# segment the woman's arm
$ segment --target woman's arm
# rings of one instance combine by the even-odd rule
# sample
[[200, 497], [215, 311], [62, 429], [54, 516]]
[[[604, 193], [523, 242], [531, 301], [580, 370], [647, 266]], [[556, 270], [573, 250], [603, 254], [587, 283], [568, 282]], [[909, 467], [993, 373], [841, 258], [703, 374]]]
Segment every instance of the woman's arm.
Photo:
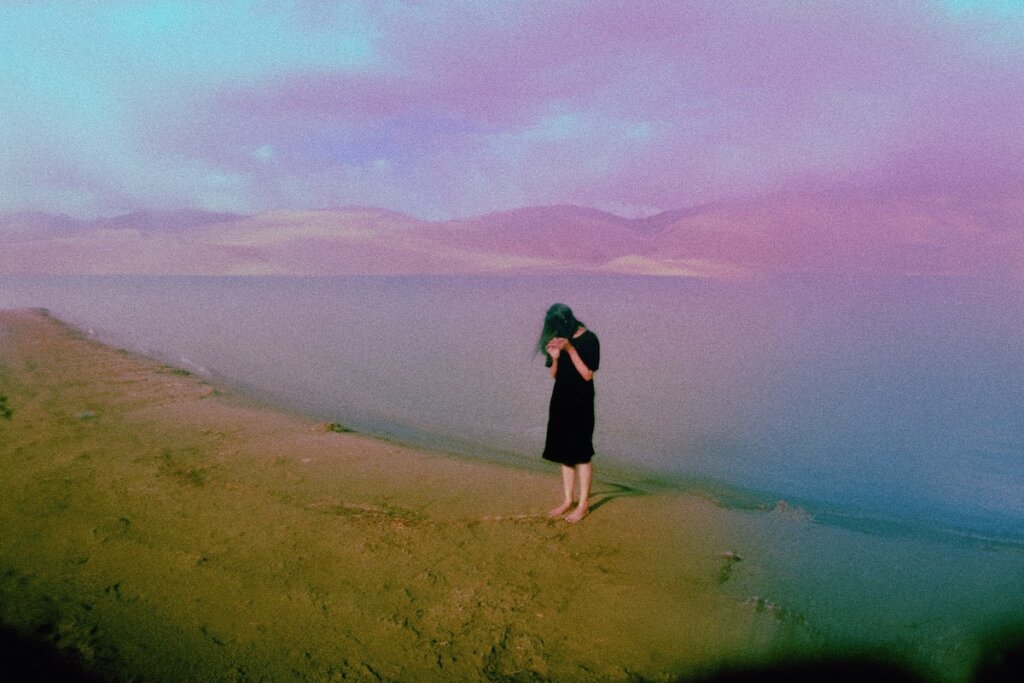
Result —
[[553, 338], [547, 345], [546, 349], [552, 360], [550, 368], [551, 377], [555, 378], [557, 374], [558, 364], [561, 352], [568, 342], [563, 338]]
[[569, 355], [569, 357], [581, 377], [586, 381], [592, 381], [594, 373], [584, 362], [571, 342], [567, 341], [563, 348]]

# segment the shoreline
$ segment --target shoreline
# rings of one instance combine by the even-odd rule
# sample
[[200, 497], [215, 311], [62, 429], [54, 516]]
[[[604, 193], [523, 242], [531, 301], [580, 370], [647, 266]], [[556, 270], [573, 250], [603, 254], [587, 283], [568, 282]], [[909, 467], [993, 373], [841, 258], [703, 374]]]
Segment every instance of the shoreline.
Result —
[[[1024, 548], [1024, 534], [951, 525], [944, 521], [903, 518], [849, 508], [829, 507], [822, 502], [732, 483], [701, 475], [684, 475], [603, 460], [594, 482], [633, 489], [642, 495], [662, 492], [703, 497], [717, 505], [738, 510], [766, 513], [778, 506], [795, 507], [819, 523], [872, 534], [900, 537], [922, 537], [956, 546]], [[102, 345], [161, 362], [189, 373], [246, 406], [283, 413], [301, 420], [329, 423], [339, 417], [309, 405], [299, 405], [294, 399], [232, 379], [214, 370], [199, 368], [185, 357], [175, 361], [170, 353], [151, 349], [134, 348], [109, 330], [96, 331], [66, 320], [44, 308], [39, 310], [74, 332]], [[466, 437], [452, 437], [403, 424], [383, 417], [371, 417], [371, 427], [352, 428], [352, 432], [399, 446], [430, 452], [440, 457], [455, 458], [538, 473], [554, 471], [537, 457], [518, 451], [495, 449]]]
[[[486, 457], [530, 467], [543, 440], [544, 404], [550, 389], [524, 351], [532, 343], [521, 322], [505, 325], [494, 338], [496, 366], [464, 348], [461, 339], [447, 339], [447, 313], [428, 314], [432, 303], [465, 296], [476, 312], [485, 300], [520, 318], [549, 288], [531, 277], [494, 302], [486, 298], [503, 287], [484, 277], [477, 284], [404, 283], [386, 277], [375, 285], [348, 278], [304, 278], [286, 285], [278, 278], [95, 277], [85, 281], [75, 278], [5, 279], [1, 297], [8, 306], [45, 305], [84, 330], [95, 327], [103, 341], [193, 370], [209, 368], [217, 384], [252, 383], [243, 391], [267, 404], [343, 422], [360, 431], [431, 449]], [[643, 293], [664, 310], [681, 296], [696, 311], [723, 311], [708, 317], [710, 328], [687, 329], [675, 315], [672, 332], [693, 341], [694, 349], [665, 349], [679, 370], [665, 383], [621, 357], [603, 375], [598, 421], [599, 475], [619, 479], [614, 463], [621, 462], [626, 485], [663, 484], [682, 490], [710, 489], [729, 505], [769, 507], [781, 500], [813, 513], [820, 520], [871, 530], [873, 526], [892, 530], [892, 521], [923, 529], [932, 537], [950, 530], [955, 544], [965, 537], [1003, 541], [1024, 539], [1024, 527], [1012, 492], [1003, 497], [998, 483], [1004, 473], [1014, 479], [1013, 449], [1014, 400], [1008, 400], [950, 422], [965, 441], [935, 454], [927, 424], [906, 425], [911, 443], [888, 443], [872, 425], [889, 420], [883, 415], [867, 421], [821, 416], [828, 424], [814, 425], [799, 391], [779, 386], [779, 396], [764, 401], [763, 386], [740, 383], [727, 344], [713, 354], [706, 375], [697, 361], [708, 339], [730, 338], [728, 318], [757, 331], [760, 305], [784, 313], [803, 298], [790, 299], [793, 285], [818, 290], [822, 282], [791, 281], [771, 290], [753, 289], [736, 298], [723, 292], [665, 290], [644, 280]], [[411, 321], [419, 334], [394, 340], [402, 367], [379, 366], [367, 349], [373, 348], [381, 323], [370, 314], [379, 298]], [[598, 297], [590, 280], [570, 277], [558, 286], [594, 309], [600, 301], [632, 301], [632, 286], [602, 288]], [[819, 371], [811, 384], [839, 405], [864, 403], [876, 389], [865, 386], [845, 393]], [[892, 378], [889, 394], [910, 391], [921, 404], [921, 416], [951, 402], [914, 393], [918, 381]], [[619, 349], [631, 318], [613, 310], [604, 325]], [[828, 306], [815, 305], [814, 327], [828, 331], [835, 322]], [[772, 376], [775, 361], [756, 355], [750, 359], [756, 376]], [[808, 355], [799, 334], [782, 346], [791, 360]], [[857, 319], [870, 324], [873, 297], [855, 298]], [[985, 308], [989, 289], [950, 290]], [[798, 435], [806, 429], [807, 447], [800, 438], [775, 447], [777, 435]], [[495, 390], [481, 393], [466, 388], [482, 378]], [[478, 329], [485, 316], [469, 315], [458, 322]], [[957, 372], [934, 374], [933, 382], [955, 382]], [[993, 382], [968, 381], [983, 396]], [[972, 337], [971, 348], [985, 358], [983, 340]], [[851, 358], [830, 352], [825, 367]], [[472, 359], [460, 371], [450, 365], [452, 358]], [[903, 286], [885, 285], [885, 295], [903, 293]], [[265, 314], [242, 313], [263, 301]], [[985, 425], [976, 438], [969, 435], [971, 424]], [[827, 462], [831, 457], [847, 465], [836, 470]], [[1003, 377], [1015, 376], [1011, 357]], [[947, 328], [932, 316], [936, 334]], [[446, 351], [439, 357], [432, 348], [440, 343]], [[659, 391], [643, 389], [653, 380]], [[973, 474], [961, 478], [961, 466]]]
[[162, 363], [101, 345], [37, 311], [3, 311], [0, 319], [0, 389], [13, 415], [0, 423], [5, 475], [1, 493], [0, 622], [25, 634], [42, 634], [89, 666], [115, 678], [327, 678], [348, 675], [360, 680], [529, 679], [668, 680], [724, 662], [766, 658], [782, 629], [777, 617], [720, 590], [724, 553], [731, 551], [733, 514], [697, 497], [663, 495], [628, 496], [601, 482], [595, 486], [591, 517], [575, 527], [544, 515], [559, 484], [549, 475], [440, 455], [363, 435], [328, 432], [315, 422], [241, 401]]

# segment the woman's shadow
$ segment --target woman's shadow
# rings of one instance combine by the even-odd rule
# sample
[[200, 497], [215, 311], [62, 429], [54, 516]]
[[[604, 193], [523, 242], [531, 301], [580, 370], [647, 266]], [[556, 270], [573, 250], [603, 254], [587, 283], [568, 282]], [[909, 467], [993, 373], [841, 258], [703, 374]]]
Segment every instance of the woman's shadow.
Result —
[[625, 497], [639, 497], [649, 495], [648, 493], [642, 490], [624, 485], [610, 482], [600, 482], [590, 494], [590, 499], [589, 512], [592, 513], [605, 505], [615, 499]]

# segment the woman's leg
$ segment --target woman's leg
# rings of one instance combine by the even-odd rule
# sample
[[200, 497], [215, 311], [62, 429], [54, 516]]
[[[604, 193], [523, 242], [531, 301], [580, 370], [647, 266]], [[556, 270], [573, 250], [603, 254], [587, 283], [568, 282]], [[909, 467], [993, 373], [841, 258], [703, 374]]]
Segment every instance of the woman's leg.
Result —
[[573, 523], [580, 521], [589, 512], [589, 498], [592, 476], [592, 468], [591, 463], [586, 463], [575, 466], [579, 474], [580, 488], [579, 504], [571, 514], [566, 517], [566, 520]]
[[573, 492], [575, 480], [575, 468], [565, 465], [561, 465], [561, 470], [564, 496], [563, 503], [549, 512], [549, 516], [556, 517], [563, 515], [568, 509], [572, 507], [573, 499]]

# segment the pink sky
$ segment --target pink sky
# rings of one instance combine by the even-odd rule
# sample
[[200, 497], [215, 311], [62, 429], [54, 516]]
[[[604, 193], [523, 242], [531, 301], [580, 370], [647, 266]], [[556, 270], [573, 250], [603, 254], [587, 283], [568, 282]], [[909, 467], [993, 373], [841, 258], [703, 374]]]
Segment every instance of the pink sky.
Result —
[[395, 2], [278, 2], [16, 2], [0, 4], [0, 116], [7, 138], [0, 153], [0, 211], [39, 210], [89, 217], [149, 208], [190, 208], [242, 212], [352, 205], [377, 205], [427, 219], [443, 219], [531, 205], [578, 204], [632, 216], [783, 189], [817, 189], [839, 184], [896, 194], [999, 194], [1024, 184], [1024, 2], [636, 2], [601, 0], [573, 2]]

